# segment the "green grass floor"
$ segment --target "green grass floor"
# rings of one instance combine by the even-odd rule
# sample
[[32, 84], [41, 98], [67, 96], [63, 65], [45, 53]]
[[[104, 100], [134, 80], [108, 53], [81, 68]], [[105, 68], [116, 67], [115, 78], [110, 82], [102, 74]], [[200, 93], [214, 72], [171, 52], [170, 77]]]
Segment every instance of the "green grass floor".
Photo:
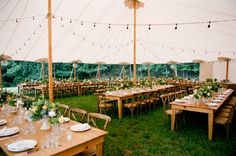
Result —
[[[129, 111], [124, 111], [122, 120], [119, 120], [117, 116], [117, 109], [114, 114], [111, 112], [106, 113], [113, 118], [107, 129], [108, 133], [105, 140], [105, 145], [104, 152], [105, 156], [120, 156], [125, 155], [132, 156], [156, 156], [160, 155], [171, 156], [217, 156], [230, 156], [236, 155], [236, 124], [235, 120], [231, 127], [230, 140], [227, 141], [224, 127], [216, 125], [214, 126], [213, 141], [208, 141], [207, 116], [206, 114], [196, 113], [187, 113], [186, 115], [187, 119], [185, 124], [180, 122], [176, 131], [171, 133], [170, 128], [170, 119], [168, 119], [163, 122], [163, 110], [160, 103], [158, 107], [148, 112], [144, 112], [138, 115], [135, 114], [133, 120], [131, 117]], [[97, 112], [96, 96], [92, 95], [85, 95], [85, 96], [65, 98], [54, 100], [66, 104], [72, 107], [76, 107], [84, 109], [90, 112]]]

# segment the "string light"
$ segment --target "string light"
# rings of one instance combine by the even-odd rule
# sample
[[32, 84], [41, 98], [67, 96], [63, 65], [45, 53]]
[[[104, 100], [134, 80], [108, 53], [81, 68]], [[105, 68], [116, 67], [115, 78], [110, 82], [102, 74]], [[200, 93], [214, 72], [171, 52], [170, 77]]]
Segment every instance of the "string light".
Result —
[[33, 20], [35, 20], [35, 17], [33, 15]]
[[111, 29], [111, 25], [110, 23], [108, 28]]
[[126, 28], [128, 31], [129, 27], [129, 26], [128, 23]]
[[94, 21], [94, 27], [96, 27], [96, 23]]
[[18, 23], [18, 19], [16, 19], [16, 23]]
[[210, 23], [211, 25], [211, 21], [209, 21], [208, 28], [212, 27], [211, 26]]
[[176, 22], [175, 29], [176, 31], [177, 29], [177, 24]]
[[83, 21], [81, 21], [81, 25], [83, 25]]
[[151, 24], [149, 24], [148, 30], [151, 30]]

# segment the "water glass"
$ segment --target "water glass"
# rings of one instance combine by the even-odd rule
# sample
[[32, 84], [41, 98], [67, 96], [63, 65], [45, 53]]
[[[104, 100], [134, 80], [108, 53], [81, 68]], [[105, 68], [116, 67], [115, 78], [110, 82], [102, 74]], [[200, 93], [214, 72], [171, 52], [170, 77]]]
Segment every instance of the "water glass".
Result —
[[66, 137], [68, 141], [72, 140], [72, 132], [69, 128], [66, 132]]

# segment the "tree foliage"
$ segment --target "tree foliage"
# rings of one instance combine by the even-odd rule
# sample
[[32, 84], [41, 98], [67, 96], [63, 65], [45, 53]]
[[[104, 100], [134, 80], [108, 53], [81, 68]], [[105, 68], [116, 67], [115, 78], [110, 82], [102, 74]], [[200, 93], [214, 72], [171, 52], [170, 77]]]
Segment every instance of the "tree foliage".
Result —
[[[23, 82], [27, 80], [42, 80], [41, 70], [42, 71], [41, 67], [41, 63], [30, 62], [20, 61], [9, 61], [8, 65], [2, 67], [3, 81], [4, 87], [15, 86], [19, 83]], [[73, 67], [72, 63], [53, 63], [53, 77], [56, 79], [68, 79], [73, 77]], [[198, 79], [199, 73], [199, 64], [190, 63], [186, 64], [177, 64], [177, 72], [179, 77], [195, 79]], [[94, 64], [77, 64], [77, 80], [92, 79], [96, 79], [97, 73], [98, 65]], [[170, 65], [166, 64], [150, 64], [151, 77], [172, 77], [174, 72]], [[100, 65], [101, 79], [111, 79], [111, 77], [120, 77], [121, 75], [122, 65], [106, 64], [108, 65]], [[143, 78], [148, 76], [148, 65], [137, 65], [137, 78]], [[133, 72], [133, 65], [125, 65], [125, 74], [127, 78], [132, 78]], [[48, 77], [48, 67], [46, 63], [44, 72], [46, 77]]]

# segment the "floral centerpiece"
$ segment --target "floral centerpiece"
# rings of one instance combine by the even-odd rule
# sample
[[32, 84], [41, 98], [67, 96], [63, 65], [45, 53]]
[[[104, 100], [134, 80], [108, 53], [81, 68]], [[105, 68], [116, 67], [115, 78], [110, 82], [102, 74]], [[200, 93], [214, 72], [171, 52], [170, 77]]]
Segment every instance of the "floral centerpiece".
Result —
[[31, 120], [35, 121], [48, 117], [50, 117], [49, 121], [51, 124], [55, 124], [59, 123], [58, 118], [59, 115], [60, 117], [60, 113], [58, 107], [58, 103], [52, 103], [44, 99], [43, 95], [42, 97], [39, 98], [38, 101], [33, 103], [32, 112], [33, 110], [33, 112], [30, 117]]
[[206, 85], [202, 87], [198, 90], [195, 90], [193, 95], [195, 99], [208, 98], [210, 98], [212, 95], [212, 90], [211, 86], [208, 86]]

